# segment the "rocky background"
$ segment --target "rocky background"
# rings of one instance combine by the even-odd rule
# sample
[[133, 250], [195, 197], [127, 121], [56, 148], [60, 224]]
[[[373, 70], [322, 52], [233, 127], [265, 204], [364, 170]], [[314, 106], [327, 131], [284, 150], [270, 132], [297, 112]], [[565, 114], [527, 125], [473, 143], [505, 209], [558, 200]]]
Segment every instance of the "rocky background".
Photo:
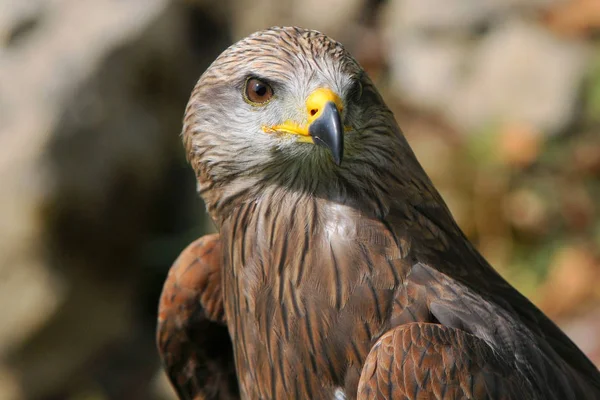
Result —
[[171, 399], [175, 398], [160, 369], [153, 341], [157, 298], [171, 262], [187, 243], [212, 228], [196, 195], [193, 175], [187, 166], [179, 139], [183, 110], [194, 83], [205, 68], [227, 45], [253, 31], [273, 25], [293, 24], [319, 29], [345, 43], [378, 83], [417, 154], [449, 204], [461, 226], [491, 262], [508, 279], [558, 322], [597, 364], [600, 360], [600, 0], [589, 0], [0, 0], [0, 357], [0, 399]]

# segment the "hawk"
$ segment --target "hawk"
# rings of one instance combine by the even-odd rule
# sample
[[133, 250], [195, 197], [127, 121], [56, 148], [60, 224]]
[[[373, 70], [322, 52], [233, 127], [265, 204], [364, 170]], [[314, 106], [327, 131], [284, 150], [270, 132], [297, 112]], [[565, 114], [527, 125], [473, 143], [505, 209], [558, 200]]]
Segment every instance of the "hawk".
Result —
[[157, 342], [168, 376], [183, 399], [600, 399], [600, 372], [554, 323], [506, 281], [483, 258], [460, 230], [438, 192], [416, 159], [392, 114], [368, 76], [341, 44], [318, 32], [294, 27], [278, 27], [255, 33], [226, 49], [198, 80], [185, 112], [183, 138], [189, 161], [196, 174], [199, 192], [219, 233], [198, 240], [184, 251], [171, 270], [160, 301]]

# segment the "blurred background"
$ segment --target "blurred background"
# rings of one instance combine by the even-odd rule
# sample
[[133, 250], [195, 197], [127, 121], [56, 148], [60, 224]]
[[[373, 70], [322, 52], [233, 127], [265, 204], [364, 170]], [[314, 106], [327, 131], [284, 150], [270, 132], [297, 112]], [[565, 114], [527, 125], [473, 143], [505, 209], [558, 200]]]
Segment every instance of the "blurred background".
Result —
[[193, 173], [186, 163], [179, 136], [184, 108], [194, 83], [211, 61], [228, 45], [254, 31], [274, 25], [297, 25], [320, 30], [344, 43], [376, 81], [419, 158], [448, 203], [461, 227], [489, 260], [504, 276], [560, 325], [597, 365], [600, 360], [600, 0], [4, 0], [0, 2], [0, 399], [171, 399], [175, 398], [160, 368], [154, 342], [157, 301], [168, 267], [185, 245], [212, 228], [197, 197]]

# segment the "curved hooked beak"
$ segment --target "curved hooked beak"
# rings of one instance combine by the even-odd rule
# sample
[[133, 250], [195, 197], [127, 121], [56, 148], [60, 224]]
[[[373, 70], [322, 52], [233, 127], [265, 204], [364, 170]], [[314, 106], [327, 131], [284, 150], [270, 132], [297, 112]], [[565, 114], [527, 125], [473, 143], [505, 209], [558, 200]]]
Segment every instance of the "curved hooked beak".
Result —
[[278, 133], [298, 135], [298, 141], [303, 142], [309, 142], [327, 148], [331, 154], [334, 162], [340, 166], [343, 157], [344, 143], [344, 133], [345, 129], [342, 123], [341, 114], [343, 107], [342, 101], [337, 94], [327, 88], [319, 88], [309, 95], [306, 101], [307, 118], [308, 126], [302, 126], [293, 121], [287, 121], [283, 124], [269, 127], [263, 127], [263, 130], [268, 133], [274, 132]]
[[340, 166], [343, 155], [344, 139], [344, 129], [342, 125], [341, 116], [335, 103], [330, 101], [324, 104], [321, 115], [310, 124], [308, 131], [315, 144], [326, 148], [331, 152], [334, 162]]

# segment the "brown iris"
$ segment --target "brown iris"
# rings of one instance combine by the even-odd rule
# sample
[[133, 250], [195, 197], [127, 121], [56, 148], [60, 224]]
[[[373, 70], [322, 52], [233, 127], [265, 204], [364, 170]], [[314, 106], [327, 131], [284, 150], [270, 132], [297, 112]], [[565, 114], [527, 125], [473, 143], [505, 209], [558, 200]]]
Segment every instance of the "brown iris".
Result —
[[257, 78], [251, 78], [247, 79], [244, 91], [244, 96], [247, 101], [251, 104], [256, 105], [262, 105], [267, 103], [271, 99], [273, 95], [273, 91], [270, 85], [263, 81]]

